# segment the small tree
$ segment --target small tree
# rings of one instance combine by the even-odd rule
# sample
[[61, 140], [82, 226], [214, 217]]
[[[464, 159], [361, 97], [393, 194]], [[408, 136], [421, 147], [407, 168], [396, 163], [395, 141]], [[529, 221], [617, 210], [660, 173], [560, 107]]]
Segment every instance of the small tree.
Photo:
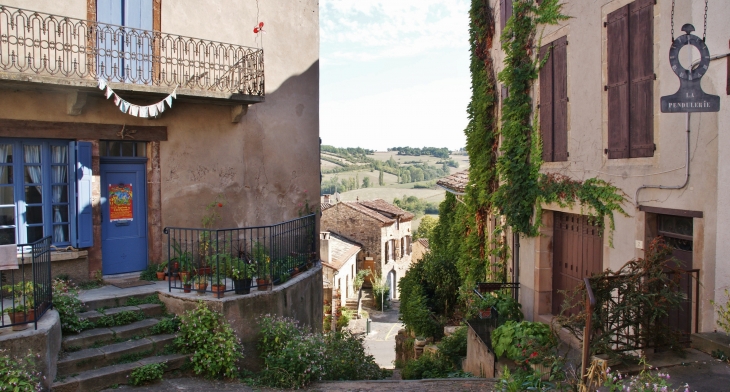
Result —
[[359, 318], [361, 309], [361, 300], [362, 294], [361, 289], [365, 279], [367, 276], [371, 275], [371, 271], [367, 269], [359, 270], [353, 279], [353, 286], [354, 290], [358, 293], [358, 301], [357, 312]]
[[385, 280], [380, 275], [376, 275], [372, 280], [372, 285], [374, 297], [375, 305], [376, 310], [384, 311], [385, 305], [389, 300], [388, 296], [389, 288]]
[[419, 224], [418, 228], [414, 234], [414, 238], [418, 239], [419, 238], [425, 238], [429, 239], [434, 229], [438, 223], [438, 218], [433, 217], [428, 215], [423, 217]]
[[362, 188], [369, 188], [370, 186], [370, 178], [368, 177], [364, 177], [362, 183]]

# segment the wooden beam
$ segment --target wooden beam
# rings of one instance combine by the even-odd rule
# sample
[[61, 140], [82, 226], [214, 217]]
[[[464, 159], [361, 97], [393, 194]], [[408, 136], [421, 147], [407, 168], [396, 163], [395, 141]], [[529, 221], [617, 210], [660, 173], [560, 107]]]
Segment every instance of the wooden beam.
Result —
[[0, 137], [17, 137], [61, 139], [106, 140], [163, 141], [167, 141], [167, 126], [146, 126], [115, 124], [105, 124], [62, 122], [52, 122], [25, 120], [0, 119]]
[[703, 218], [703, 212], [701, 211], [683, 210], [667, 208], [659, 207], [655, 207], [640, 205], [639, 208], [640, 211], [658, 214], [677, 216], [686, 217], [699, 218]]

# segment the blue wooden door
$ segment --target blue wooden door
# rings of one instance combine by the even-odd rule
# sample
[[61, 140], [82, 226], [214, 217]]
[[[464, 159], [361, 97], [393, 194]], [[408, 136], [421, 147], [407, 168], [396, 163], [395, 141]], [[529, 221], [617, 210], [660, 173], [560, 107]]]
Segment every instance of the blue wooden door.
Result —
[[146, 181], [146, 171], [144, 163], [132, 163], [106, 162], [102, 160], [100, 170], [101, 183], [102, 253], [102, 271], [104, 275], [109, 275], [140, 271], [146, 269], [148, 250], [147, 242]]

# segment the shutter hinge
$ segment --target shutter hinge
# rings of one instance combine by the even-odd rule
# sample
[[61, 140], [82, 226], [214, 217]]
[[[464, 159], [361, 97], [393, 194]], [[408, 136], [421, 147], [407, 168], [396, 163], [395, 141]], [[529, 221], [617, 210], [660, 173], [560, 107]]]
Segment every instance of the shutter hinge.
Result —
[[608, 149], [606, 149], [608, 148], [604, 149], [604, 154], [608, 154]]
[[569, 152], [566, 152], [566, 157], [570, 157], [570, 156]]
[[655, 72], [653, 75], [655, 81], [656, 79], [657, 81], [657, 76]]
[[566, 41], [565, 45], [568, 46], [569, 41], [566, 40]]
[[608, 90], [608, 86], [606, 84], [604, 87], [604, 91], [607, 91]]
[[566, 97], [566, 101], [569, 102], [569, 97]]
[[537, 106], [538, 110], [540, 108], [540, 104], [538, 104]]
[[656, 148], [656, 143], [653, 144], [654, 151], [656, 151], [657, 147]]
[[604, 22], [603, 26], [605, 27], [603, 28], [607, 27], [607, 22]]

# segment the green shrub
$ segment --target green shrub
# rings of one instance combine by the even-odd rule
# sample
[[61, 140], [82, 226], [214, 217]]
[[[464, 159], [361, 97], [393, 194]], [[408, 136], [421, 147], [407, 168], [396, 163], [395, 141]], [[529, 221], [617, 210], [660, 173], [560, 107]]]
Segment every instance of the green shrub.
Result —
[[140, 321], [146, 318], [145, 314], [141, 312], [129, 311], [124, 311], [111, 315], [105, 315], [98, 319], [95, 323], [96, 327], [112, 327], [116, 326], [127, 325], [137, 321]]
[[43, 389], [40, 383], [40, 373], [35, 370], [35, 359], [30, 349], [24, 358], [18, 358], [10, 356], [8, 350], [0, 349], [0, 389], [5, 390], [7, 388], [12, 391], [22, 392], [33, 391], [42, 391]]
[[78, 288], [70, 282], [59, 279], [55, 279], [52, 284], [53, 305], [59, 314], [61, 323], [62, 331], [66, 333], [78, 333], [86, 329], [95, 327], [90, 321], [79, 319], [78, 314], [83, 308], [83, 304], [78, 298]]
[[401, 318], [408, 330], [412, 331], [415, 335], [425, 337], [440, 337], [443, 329], [441, 325], [436, 321], [433, 313], [428, 305], [427, 299], [420, 288], [414, 288], [405, 299], [401, 298]]
[[523, 322], [508, 321], [494, 330], [491, 338], [494, 351], [497, 357], [504, 355], [508, 358], [520, 362], [529, 362], [536, 363], [541, 360], [557, 345], [557, 341], [549, 325], [538, 322], [521, 321]]
[[356, 338], [348, 333], [331, 333], [327, 334], [309, 333], [293, 319], [265, 315], [259, 322], [260, 332], [258, 347], [266, 368], [258, 374], [258, 380], [261, 384], [278, 388], [301, 388], [315, 381], [343, 379], [375, 379], [382, 378], [382, 374], [371, 356], [365, 354], [361, 339]]
[[471, 377], [471, 375], [460, 370], [453, 364], [449, 358], [438, 353], [423, 352], [425, 353], [416, 360], [408, 361], [401, 372], [403, 379], [417, 379], [440, 378]]
[[140, 280], [151, 281], [157, 281], [157, 274], [156, 276], [157, 268], [157, 264], [153, 263], [149, 262], [151, 263], [148, 263], [147, 268], [140, 273], [140, 277], [139, 278]]
[[153, 334], [173, 334], [178, 332], [181, 323], [180, 318], [176, 316], [162, 318], [159, 322], [152, 327], [151, 332]]
[[718, 316], [717, 321], [717, 325], [727, 333], [725, 334], [730, 334], [730, 293], [727, 288], [724, 291], [727, 301], [725, 305], [719, 304], [719, 305], [714, 301], [710, 301], [715, 308]]
[[466, 357], [467, 351], [467, 337], [468, 327], [463, 326], [456, 329], [456, 331], [451, 335], [444, 338], [438, 345], [440, 355], [441, 355], [450, 360], [455, 367], [460, 367], [462, 358]]
[[181, 319], [181, 323], [175, 345], [182, 353], [193, 353], [191, 360], [194, 372], [199, 375], [203, 375], [208, 378], [223, 376], [231, 378], [237, 375], [236, 362], [243, 357], [240, 341], [235, 335], [232, 329], [219, 312], [215, 312], [207, 308], [203, 302], [199, 301], [195, 309], [185, 312]]
[[342, 329], [346, 327], [347, 327], [350, 321], [353, 317], [354, 316], [354, 312], [347, 308], [343, 307], [339, 310], [341, 310], [341, 314], [337, 320], [337, 322], [336, 327], [338, 332], [343, 330]]
[[477, 297], [473, 302], [474, 306], [469, 311], [469, 317], [476, 315], [478, 310], [493, 307], [497, 310], [500, 324], [510, 320], [519, 322], [523, 320], [524, 316], [521, 309], [521, 304], [513, 299], [511, 295], [508, 295], [500, 291], [497, 292], [484, 294], [484, 300]]
[[145, 365], [141, 366], [133, 370], [129, 378], [132, 385], [138, 386], [144, 384], [153, 382], [158, 380], [162, 380], [164, 372], [166, 368], [166, 363], [152, 363]]

